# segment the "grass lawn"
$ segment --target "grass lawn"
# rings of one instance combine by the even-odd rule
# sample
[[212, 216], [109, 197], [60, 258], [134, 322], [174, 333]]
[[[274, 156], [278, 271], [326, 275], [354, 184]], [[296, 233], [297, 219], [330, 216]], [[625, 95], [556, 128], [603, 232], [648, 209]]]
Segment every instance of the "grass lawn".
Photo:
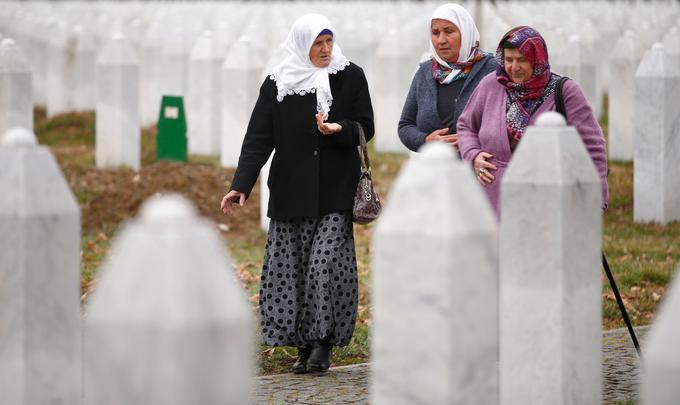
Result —
[[[128, 170], [97, 170], [94, 166], [94, 113], [67, 114], [48, 119], [43, 110], [37, 109], [35, 130], [41, 144], [49, 145], [55, 155], [80, 205], [83, 218], [82, 247], [82, 273], [83, 301], [87, 300], [92, 281], [109, 249], [117, 228], [122, 221], [135, 215], [141, 200], [156, 192], [175, 190], [192, 199], [201, 213], [224, 226], [222, 234], [235, 262], [235, 270], [254, 306], [256, 305], [265, 234], [259, 227], [259, 193], [255, 189], [249, 204], [237, 215], [227, 218], [218, 211], [219, 201], [233, 174], [233, 169], [219, 169], [217, 159], [192, 157], [187, 165], [155, 163], [155, 129], [144, 129], [142, 137], [142, 170], [139, 174]], [[632, 220], [632, 164], [613, 162], [609, 178], [611, 201], [604, 218], [604, 248], [634, 325], [650, 324], [680, 259], [680, 221], [668, 225], [634, 224]], [[355, 225], [355, 232], [360, 289], [358, 318], [355, 335], [349, 346], [334, 351], [333, 364], [338, 365], [366, 362], [369, 358], [371, 314], [370, 309], [370, 255], [369, 248], [373, 224], [365, 226]], [[392, 182], [405, 159], [404, 155], [372, 153], [374, 178], [383, 197], [387, 196]], [[260, 346], [259, 354], [260, 374], [288, 372], [297, 353], [291, 348], [271, 348]], [[603, 274], [603, 325], [605, 329], [623, 327], [623, 322], [606, 279]], [[606, 129], [606, 116], [602, 122]]]

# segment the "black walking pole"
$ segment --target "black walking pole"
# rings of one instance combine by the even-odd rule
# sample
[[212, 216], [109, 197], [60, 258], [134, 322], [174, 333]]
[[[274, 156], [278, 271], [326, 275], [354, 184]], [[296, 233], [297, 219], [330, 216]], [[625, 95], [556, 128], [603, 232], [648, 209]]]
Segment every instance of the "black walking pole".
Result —
[[602, 254], [602, 263], [612, 289], [626, 325], [636, 350], [639, 356], [641, 357], [641, 353], [638, 341], [634, 330], [623, 302], [616, 284], [612, 274], [606, 258], [603, 251]]

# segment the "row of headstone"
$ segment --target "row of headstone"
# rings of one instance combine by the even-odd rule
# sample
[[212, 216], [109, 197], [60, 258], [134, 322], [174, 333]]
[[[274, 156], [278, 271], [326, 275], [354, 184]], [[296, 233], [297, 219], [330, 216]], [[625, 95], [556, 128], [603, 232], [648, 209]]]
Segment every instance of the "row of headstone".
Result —
[[[546, 113], [528, 131], [503, 179], [502, 221], [499, 232], [490, 207], [468, 164], [458, 161], [450, 148], [441, 144], [428, 145], [402, 169], [375, 231], [373, 261], [374, 330], [371, 392], [373, 404], [450, 403], [601, 404], [600, 344], [601, 310], [599, 263], [602, 230], [599, 179], [578, 134], [558, 114]], [[76, 201], [48, 148], [37, 146], [35, 136], [28, 129], [12, 128], [0, 141], [0, 188], [14, 191], [0, 201], [0, 240], [9, 247], [0, 264], [0, 319], [6, 327], [0, 328], [0, 390], [0, 404], [80, 403], [83, 386], [87, 403], [118, 404], [169, 403], [250, 404], [253, 335], [250, 311], [242, 290], [230, 274], [232, 266], [213, 224], [200, 218], [190, 203], [178, 196], [157, 197], [143, 205], [139, 216], [117, 235], [87, 309], [82, 357], [79, 294], [80, 221]], [[671, 405], [680, 395], [676, 381], [680, 375], [679, 326], [680, 285], [676, 279], [644, 350], [643, 398], [646, 405]]]
[[[195, 153], [221, 154], [221, 149], [230, 148], [222, 160], [224, 165], [233, 165], [233, 139], [226, 134], [241, 134], [243, 124], [215, 131], [219, 120], [224, 127], [215, 98], [222, 94], [240, 93], [240, 88], [228, 93], [218, 90], [238, 80], [229, 70], [205, 75], [195, 73], [204, 69], [205, 52], [194, 48], [206, 46], [200, 34], [206, 30], [214, 32], [212, 58], [221, 58], [226, 66], [248, 66], [261, 83], [267, 72], [261, 68], [273, 64], [253, 61], [269, 61], [279, 49], [270, 45], [281, 43], [294, 17], [313, 9], [331, 16], [338, 31], [338, 42], [349, 57], [364, 67], [371, 87], [376, 113], [376, 148], [382, 152], [406, 152], [396, 136], [399, 114], [416, 64], [428, 49], [427, 20], [437, 2], [392, 3], [378, 2], [342, 4], [297, 2], [293, 4], [247, 2], [178, 4], [157, 2], [133, 3], [80, 3], [62, 2], [46, 5], [7, 2], [0, 12], [0, 32], [6, 31], [17, 39], [34, 69], [36, 101], [45, 100], [49, 116], [71, 110], [94, 108], [94, 49], [103, 47], [113, 32], [123, 32], [129, 40], [139, 59], [139, 104], [141, 125], [149, 125], [157, 120], [161, 94], [186, 96], [201, 105], [187, 104], [190, 148]], [[627, 3], [539, 2], [514, 1], [490, 3], [468, 2], [464, 4], [476, 18], [482, 34], [482, 48], [492, 51], [501, 35], [513, 25], [534, 24], [547, 39], [554, 69], [580, 82], [597, 115], [601, 112], [603, 92], [607, 89], [615, 92], [620, 85], [610, 86], [609, 58], [626, 57], [612, 51], [625, 29], [635, 29], [633, 40], [638, 48], [645, 49], [663, 38], [677, 21], [680, 10], [677, 4], [667, 2]], [[250, 37], [252, 47], [245, 58], [242, 52], [227, 62], [224, 58], [243, 35]], [[625, 139], [621, 147], [612, 144], [613, 159], [631, 160], [633, 154]], [[384, 24], [369, 24], [379, 15]], [[219, 83], [216, 91], [208, 82]], [[357, 20], [354, 15], [363, 15], [365, 19]], [[249, 92], [253, 85], [243, 85]], [[632, 131], [630, 124], [623, 131]]]
[[14, 126], [0, 139], [0, 190], [4, 196], [0, 201], [0, 244], [4, 249], [0, 262], [0, 359], [0, 405], [79, 404], [239, 404], [250, 404], [254, 354], [254, 343], [252, 313], [243, 291], [233, 275], [233, 265], [213, 223], [200, 217], [190, 201], [176, 195], [154, 197], [143, 205], [137, 219], [126, 225], [114, 241], [86, 310], [84, 329], [81, 325], [80, 280], [80, 216], [77, 202], [49, 149], [38, 145], [34, 134], [28, 129]]
[[[502, 218], [499, 231], [493, 213], [469, 165], [457, 160], [451, 148], [441, 144], [427, 145], [407, 162], [395, 181], [386, 206], [374, 232], [372, 251], [373, 280], [372, 285], [373, 308], [371, 404], [455, 403], [498, 404], [602, 404], [601, 345], [601, 291], [600, 264], [602, 223], [600, 180], [579, 135], [559, 114], [545, 113], [528, 129], [503, 179]], [[680, 337], [680, 281], [677, 277], [643, 350], [643, 405], [672, 405], [680, 396], [680, 350], [675, 343]]]

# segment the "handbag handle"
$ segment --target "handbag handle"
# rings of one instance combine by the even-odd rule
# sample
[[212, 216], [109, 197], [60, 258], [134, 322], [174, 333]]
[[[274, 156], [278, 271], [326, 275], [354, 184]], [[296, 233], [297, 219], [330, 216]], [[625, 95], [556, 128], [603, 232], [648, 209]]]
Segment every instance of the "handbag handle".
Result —
[[369, 173], [370, 175], [370, 163], [364, 131], [362, 126], [358, 121], [357, 124], [359, 135], [360, 145], [358, 148], [360, 156], [361, 162], [361, 168], [362, 172]]
[[562, 93], [564, 84], [569, 78], [563, 75], [558, 81], [555, 90], [555, 94], [554, 99], [555, 97], [556, 112], [562, 115], [565, 119], [565, 121], [568, 120], [566, 109]]

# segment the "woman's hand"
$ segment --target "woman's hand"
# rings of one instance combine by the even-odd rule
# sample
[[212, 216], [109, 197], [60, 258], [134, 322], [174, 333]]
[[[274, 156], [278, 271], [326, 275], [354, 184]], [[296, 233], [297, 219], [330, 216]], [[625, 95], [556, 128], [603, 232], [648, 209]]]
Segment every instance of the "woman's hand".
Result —
[[320, 112], [316, 114], [317, 125], [320, 132], [325, 135], [329, 135], [337, 133], [342, 130], [342, 125], [335, 123], [329, 123], [323, 122], [327, 119], [327, 115]]
[[232, 204], [235, 203], [239, 204], [240, 206], [244, 206], [246, 199], [246, 194], [238, 191], [231, 190], [224, 196], [221, 202], [221, 208], [224, 214], [231, 214], [232, 210]]
[[491, 184], [495, 180], [495, 176], [491, 174], [490, 170], [495, 170], [498, 168], [487, 160], [493, 158], [493, 155], [487, 152], [481, 151], [475, 158], [473, 162], [474, 171], [477, 176], [478, 180], [483, 184]]
[[458, 150], [458, 138], [457, 134], [449, 134], [449, 128], [443, 128], [434, 131], [427, 135], [424, 142], [442, 142], [451, 144], [454, 148], [454, 149]]

